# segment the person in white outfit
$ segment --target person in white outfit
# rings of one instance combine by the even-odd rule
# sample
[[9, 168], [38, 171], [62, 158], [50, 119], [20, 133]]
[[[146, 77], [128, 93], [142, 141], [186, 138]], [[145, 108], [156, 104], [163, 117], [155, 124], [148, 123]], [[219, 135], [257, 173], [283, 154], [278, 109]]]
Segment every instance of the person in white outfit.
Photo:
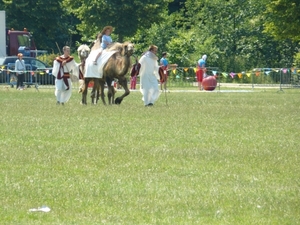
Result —
[[72, 93], [72, 83], [70, 77], [70, 72], [72, 72], [72, 75], [78, 77], [79, 75], [79, 65], [81, 64], [77, 64], [72, 56], [70, 56], [70, 47], [68, 46], [64, 46], [63, 48], [63, 52], [64, 54], [56, 58], [53, 63], [53, 75], [56, 77], [55, 82], [55, 94], [58, 106], [60, 104], [64, 105], [70, 98]]
[[159, 97], [160, 94], [158, 84], [159, 77], [158, 70], [159, 72], [158, 57], [156, 56], [158, 48], [158, 47], [154, 45], [151, 45], [148, 50], [148, 51], [143, 54], [139, 61], [141, 65], [139, 74], [140, 76], [140, 90], [143, 96], [142, 100], [144, 101], [144, 105], [147, 106], [153, 106], [155, 102]]

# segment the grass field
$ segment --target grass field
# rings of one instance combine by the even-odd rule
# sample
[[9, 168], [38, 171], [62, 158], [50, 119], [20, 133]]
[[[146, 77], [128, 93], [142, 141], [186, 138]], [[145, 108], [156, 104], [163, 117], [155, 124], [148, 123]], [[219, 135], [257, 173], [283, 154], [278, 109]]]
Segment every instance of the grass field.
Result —
[[[47, 224], [78, 224], [82, 225], [99, 224], [270, 224], [300, 224], [300, 89], [289, 89], [279, 92], [275, 89], [257, 89], [252, 92], [171, 92], [166, 95], [162, 94], [154, 107], [144, 107], [140, 92], [133, 92], [118, 106], [91, 105], [83, 106], [79, 104], [81, 96], [74, 91], [70, 101], [64, 106], [56, 106], [55, 101], [54, 90], [42, 89], [38, 92], [33, 88], [22, 91], [11, 89], [7, 90], [1, 87], [0, 94], [1, 115], [0, 144], [0, 166], [1, 170], [0, 183], [0, 224]], [[47, 213], [28, 211], [43, 205], [50, 207], [51, 211]]]

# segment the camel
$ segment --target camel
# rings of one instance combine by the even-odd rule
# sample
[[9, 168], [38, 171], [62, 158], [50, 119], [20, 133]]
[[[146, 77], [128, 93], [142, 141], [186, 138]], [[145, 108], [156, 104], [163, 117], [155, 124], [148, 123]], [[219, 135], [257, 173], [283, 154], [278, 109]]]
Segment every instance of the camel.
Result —
[[[122, 44], [120, 43], [116, 43], [110, 46], [109, 50], [117, 50], [117, 52], [111, 56], [103, 68], [103, 77], [100, 81], [101, 94], [100, 94], [103, 104], [106, 104], [104, 97], [104, 81], [106, 81], [108, 89], [108, 104], [120, 104], [124, 98], [130, 94], [128, 86], [127, 79], [125, 76], [131, 66], [131, 62], [130, 58], [133, 54], [134, 50], [134, 43], [126, 42]], [[111, 84], [114, 79], [117, 79], [119, 84], [123, 87], [125, 91], [123, 95], [115, 99], [115, 92], [114, 88]]]
[[[128, 87], [127, 80], [125, 76], [127, 73], [131, 64], [130, 56], [132, 56], [134, 49], [134, 44], [129, 42], [121, 43], [116, 42], [111, 45], [106, 49], [102, 53], [97, 62], [97, 65], [91, 65], [91, 61], [90, 56], [93, 60], [95, 57], [95, 52], [92, 57], [92, 53], [89, 57], [88, 56], [87, 63], [88, 61], [86, 73], [85, 80], [89, 78], [94, 78], [94, 84], [93, 91], [98, 93], [95, 97], [97, 103], [99, 96], [99, 91], [103, 104], [106, 105], [104, 90], [105, 83], [107, 84], [108, 90], [108, 104], [120, 104], [125, 97], [130, 94]], [[125, 91], [124, 94], [114, 100], [115, 92], [114, 88], [111, 84], [114, 79], [118, 79], [119, 84], [123, 87]], [[86, 92], [83, 92], [83, 100], [85, 100], [86, 105]], [[91, 101], [94, 101], [93, 97]], [[100, 78], [96, 80], [95, 78]]]
[[77, 50], [78, 54], [78, 56], [81, 62], [79, 68], [79, 93], [82, 93], [84, 91], [85, 87], [84, 79], [85, 67], [85, 63], [86, 59], [88, 56], [90, 52], [90, 48], [85, 44], [83, 44], [79, 46]]
[[90, 52], [90, 48], [85, 44], [83, 44], [79, 46], [77, 50], [78, 54], [79, 59], [80, 57], [81, 62], [85, 61], [89, 54]]
[[85, 87], [82, 91], [82, 99], [81, 104], [86, 105], [87, 103], [87, 96], [88, 86], [90, 82], [94, 82], [93, 87], [91, 94], [92, 104], [97, 104], [99, 97], [100, 83], [99, 85], [100, 74], [94, 71], [90, 71], [92, 67], [94, 70], [93, 66], [95, 67], [92, 62], [95, 57], [95, 53], [96, 55], [98, 54], [98, 50], [100, 46], [101, 42], [99, 36], [99, 34], [96, 39], [91, 46], [91, 51], [88, 58], [86, 59], [85, 64], [84, 79]]

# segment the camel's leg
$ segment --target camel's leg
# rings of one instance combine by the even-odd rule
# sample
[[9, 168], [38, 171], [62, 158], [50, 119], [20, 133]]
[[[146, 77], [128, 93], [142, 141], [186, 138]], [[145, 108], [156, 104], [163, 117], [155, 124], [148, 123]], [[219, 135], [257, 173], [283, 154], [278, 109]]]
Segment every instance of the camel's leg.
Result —
[[110, 87], [110, 88], [112, 95], [112, 104], [115, 104], [115, 95], [116, 91], [114, 87], [114, 85]]
[[95, 88], [95, 82], [94, 82], [92, 90], [90, 95], [91, 99], [91, 104], [94, 104]]
[[94, 81], [93, 92], [91, 96], [92, 98], [92, 102], [93, 104], [97, 104], [99, 97], [99, 80], [98, 78], [94, 78]]
[[99, 86], [101, 99], [104, 105], [106, 105], [105, 96], [104, 91], [104, 87], [105, 83], [104, 80], [100, 79], [99, 82]]
[[98, 103], [100, 95], [100, 79], [98, 79], [97, 93], [96, 98], [97, 103]]
[[108, 101], [110, 105], [113, 104], [114, 104], [113, 99], [114, 96], [113, 95], [114, 92], [112, 90], [113, 87], [111, 86], [112, 80], [110, 77], [106, 77], [106, 81], [108, 89]]
[[109, 104], [115, 104], [114, 99], [115, 92], [114, 87], [115, 86], [108, 85], [108, 94]]
[[91, 104], [96, 104], [95, 98], [96, 94], [97, 86], [97, 81], [96, 80], [98, 79], [93, 78], [94, 83], [93, 86], [90, 97], [91, 97]]
[[82, 100], [81, 104], [86, 105], [87, 103], [87, 92], [88, 90], [89, 78], [85, 78], [84, 81], [86, 86], [82, 93]]
[[115, 103], [116, 104], [121, 104], [122, 101], [124, 97], [125, 97], [130, 94], [130, 89], [129, 91], [126, 77], [123, 77], [118, 80], [119, 84], [123, 87], [125, 91], [123, 95], [119, 97], [116, 98]]
[[112, 95], [112, 104], [115, 104], [115, 94], [116, 92], [114, 86], [111, 86], [110, 88]]

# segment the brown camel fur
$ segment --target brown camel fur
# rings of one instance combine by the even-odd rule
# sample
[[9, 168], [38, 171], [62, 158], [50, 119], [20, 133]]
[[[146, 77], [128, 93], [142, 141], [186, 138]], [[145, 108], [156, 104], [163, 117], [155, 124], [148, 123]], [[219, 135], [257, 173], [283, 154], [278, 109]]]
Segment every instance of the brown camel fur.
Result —
[[[118, 52], [114, 53], [109, 59], [106, 63], [103, 68], [103, 76], [100, 80], [100, 94], [102, 102], [106, 105], [104, 91], [104, 87], [106, 81], [108, 90], [108, 104], [119, 104], [122, 102], [123, 98], [130, 94], [128, 87], [126, 75], [131, 65], [131, 61], [130, 58], [134, 51], [134, 44], [128, 42], [122, 43], [115, 43], [108, 47], [109, 50], [118, 50]], [[125, 92], [123, 95], [119, 97], [114, 101], [115, 92], [114, 87], [110, 85], [114, 79], [118, 79], [119, 84], [124, 88]]]

